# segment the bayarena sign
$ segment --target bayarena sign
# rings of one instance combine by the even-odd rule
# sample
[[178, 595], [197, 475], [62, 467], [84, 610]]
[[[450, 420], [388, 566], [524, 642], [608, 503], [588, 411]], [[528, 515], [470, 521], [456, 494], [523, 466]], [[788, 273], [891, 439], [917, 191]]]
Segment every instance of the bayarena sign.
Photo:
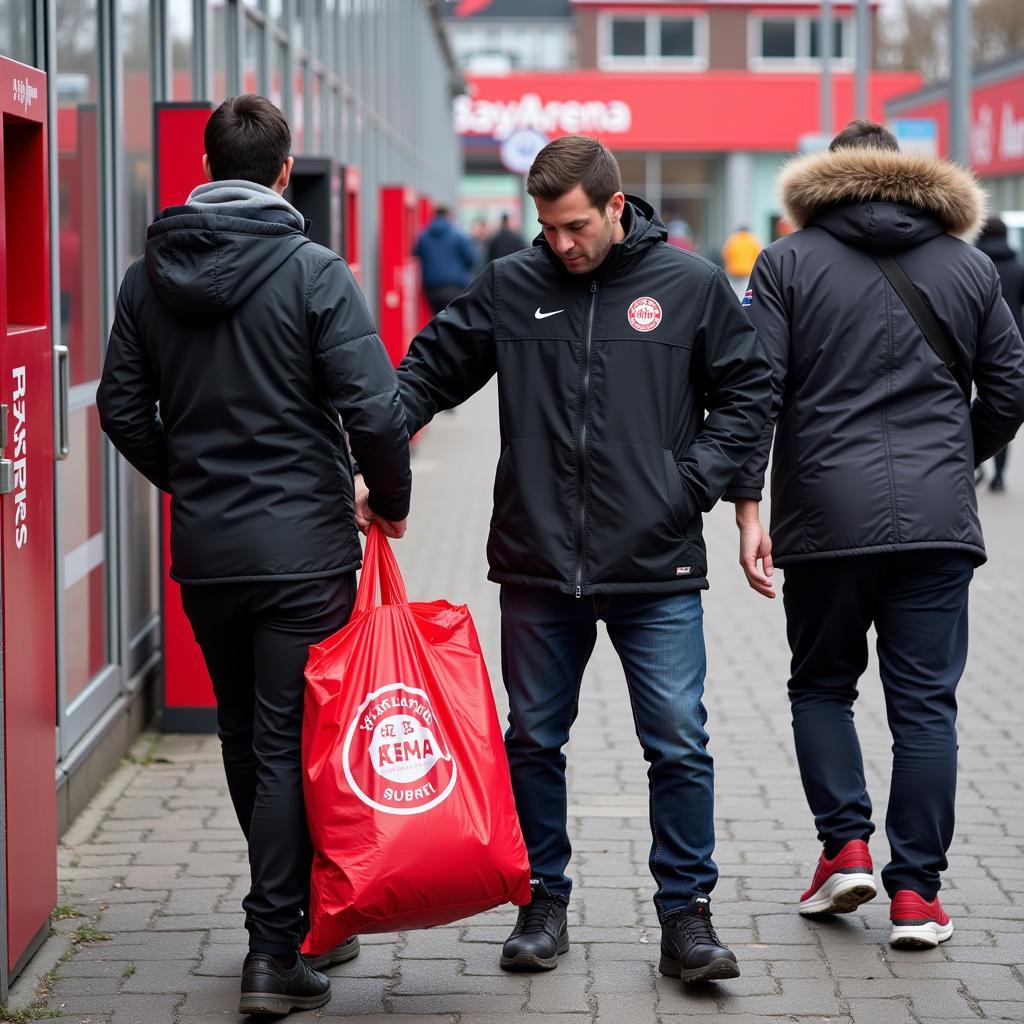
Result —
[[512, 101], [476, 99], [464, 95], [457, 97], [453, 108], [457, 134], [489, 136], [500, 142], [519, 131], [531, 130], [547, 136], [578, 133], [597, 134], [626, 134], [632, 126], [632, 109], [623, 100], [557, 100], [543, 101], [537, 93], [529, 92]]

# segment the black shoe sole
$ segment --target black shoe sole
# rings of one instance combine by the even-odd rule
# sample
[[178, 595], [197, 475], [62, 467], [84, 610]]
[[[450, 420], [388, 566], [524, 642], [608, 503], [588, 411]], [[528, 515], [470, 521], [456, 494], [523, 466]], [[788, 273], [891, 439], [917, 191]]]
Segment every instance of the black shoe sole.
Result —
[[283, 1016], [296, 1010], [310, 1010], [319, 1008], [330, 1001], [331, 994], [329, 990], [323, 994], [305, 997], [280, 994], [250, 993], [243, 992], [240, 997], [239, 1014]]
[[685, 983], [698, 983], [712, 981], [733, 979], [740, 976], [740, 970], [736, 961], [725, 957], [719, 957], [699, 968], [683, 970], [680, 960], [667, 956], [663, 951], [659, 964], [659, 970], [662, 975], [679, 978]]
[[555, 956], [548, 958], [544, 958], [528, 953], [520, 953], [510, 957], [503, 955], [500, 960], [500, 967], [506, 971], [519, 972], [537, 972], [554, 970], [558, 965], [558, 957], [568, 952], [569, 948], [569, 941], [567, 933], [559, 941]]
[[322, 971], [332, 966], [348, 962], [356, 958], [360, 952], [360, 944], [357, 938], [350, 946], [346, 945], [340, 954], [323, 954], [316, 956], [310, 956], [304, 955], [303, 958], [308, 966], [318, 971]]

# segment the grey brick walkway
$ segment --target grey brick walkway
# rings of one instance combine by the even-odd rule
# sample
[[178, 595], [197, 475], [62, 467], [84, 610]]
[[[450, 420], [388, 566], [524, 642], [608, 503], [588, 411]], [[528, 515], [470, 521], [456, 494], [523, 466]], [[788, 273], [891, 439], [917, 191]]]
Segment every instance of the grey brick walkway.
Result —
[[[426, 932], [368, 937], [358, 960], [334, 970], [333, 999], [325, 1011], [291, 1019], [474, 1023], [515, 1019], [526, 1024], [645, 1024], [720, 1017], [736, 1024], [764, 1021], [902, 1024], [933, 1021], [1024, 1020], [1024, 790], [1024, 728], [1019, 671], [1024, 649], [1020, 596], [1024, 551], [1017, 534], [1024, 519], [1024, 449], [1011, 463], [1009, 495], [981, 497], [992, 560], [974, 584], [972, 659], [961, 689], [961, 778], [958, 831], [943, 896], [958, 929], [951, 943], [931, 953], [897, 953], [887, 948], [887, 904], [883, 898], [848, 917], [825, 923], [804, 922], [793, 910], [819, 852], [796, 775], [785, 695], [786, 657], [781, 606], [747, 592], [737, 567], [730, 509], [717, 509], [707, 523], [714, 589], [706, 596], [710, 725], [718, 772], [718, 860], [723, 878], [715, 895], [716, 922], [741, 959], [743, 978], [705, 991], [688, 991], [655, 973], [658, 930], [650, 899], [645, 773], [616, 659], [603, 639], [584, 683], [581, 713], [570, 747], [570, 813], [575, 845], [571, 951], [554, 974], [531, 977], [503, 975], [496, 954], [515, 914], [505, 908], [458, 925]], [[68, 938], [83, 920], [63, 920], [14, 993], [22, 1005], [32, 998], [36, 977], [57, 965], [46, 1007], [76, 1021], [152, 1024], [237, 1020], [237, 972], [245, 949], [239, 902], [246, 888], [247, 864], [225, 790], [216, 744], [210, 739], [170, 736], [141, 742], [66, 836], [60, 853], [62, 902], [88, 914], [109, 940], [75, 945]], [[413, 597], [470, 602], [498, 688], [497, 589], [484, 581], [483, 549], [497, 441], [490, 390], [452, 416], [439, 417], [417, 451], [413, 527], [398, 549]], [[889, 746], [877, 681], [868, 676], [858, 716], [876, 808], [885, 808]], [[884, 835], [873, 840], [876, 863], [885, 863]]]

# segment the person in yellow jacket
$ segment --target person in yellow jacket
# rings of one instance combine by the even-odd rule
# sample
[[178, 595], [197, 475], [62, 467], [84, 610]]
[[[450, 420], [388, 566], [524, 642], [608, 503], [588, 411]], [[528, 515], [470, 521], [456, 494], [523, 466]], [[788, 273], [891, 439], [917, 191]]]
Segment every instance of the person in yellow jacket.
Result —
[[755, 262], [763, 247], [755, 235], [746, 226], [741, 226], [726, 239], [721, 253], [725, 271], [729, 277], [738, 296], [742, 299]]

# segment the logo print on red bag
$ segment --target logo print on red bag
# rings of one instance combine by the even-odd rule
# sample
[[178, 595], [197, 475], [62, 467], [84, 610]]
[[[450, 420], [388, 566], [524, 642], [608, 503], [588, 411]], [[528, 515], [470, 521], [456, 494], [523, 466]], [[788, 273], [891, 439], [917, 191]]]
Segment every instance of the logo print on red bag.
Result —
[[648, 332], [655, 329], [660, 323], [663, 315], [661, 306], [656, 299], [648, 296], [636, 298], [630, 305], [627, 312], [627, 318], [631, 327], [640, 332]]
[[425, 690], [395, 683], [370, 693], [359, 708], [348, 729], [342, 753], [342, 765], [346, 779], [357, 797], [369, 806], [386, 813], [405, 815], [425, 812], [438, 805], [451, 793], [457, 778], [457, 766], [448, 749]]

